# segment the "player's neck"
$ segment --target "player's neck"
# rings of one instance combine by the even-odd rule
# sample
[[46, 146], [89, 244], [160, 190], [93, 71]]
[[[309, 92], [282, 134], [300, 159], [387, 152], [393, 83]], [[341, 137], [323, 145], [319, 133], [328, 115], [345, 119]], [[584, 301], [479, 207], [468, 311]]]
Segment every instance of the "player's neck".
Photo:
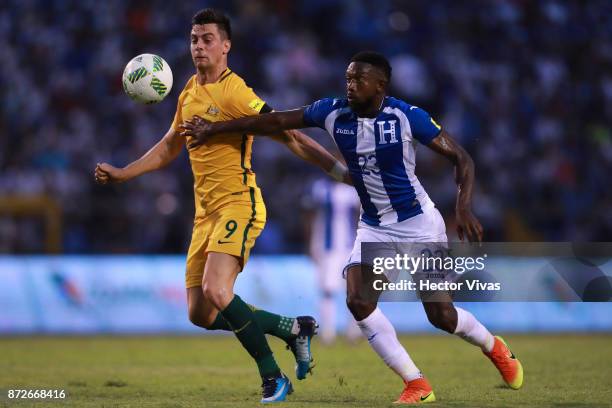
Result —
[[226, 63], [218, 65], [202, 71], [198, 70], [196, 74], [197, 81], [199, 85], [203, 85], [217, 82], [223, 74], [228, 68]]
[[382, 94], [382, 95], [376, 97], [373, 101], [369, 106], [364, 107], [364, 109], [357, 112], [358, 116], [363, 117], [376, 117], [380, 111], [384, 102], [386, 95]]

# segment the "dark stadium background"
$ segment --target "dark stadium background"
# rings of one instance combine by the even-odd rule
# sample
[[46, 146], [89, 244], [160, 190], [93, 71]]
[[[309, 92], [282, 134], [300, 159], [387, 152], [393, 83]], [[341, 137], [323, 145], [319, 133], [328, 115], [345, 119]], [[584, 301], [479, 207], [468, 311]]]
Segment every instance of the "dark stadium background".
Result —
[[[186, 154], [166, 169], [116, 187], [99, 187], [93, 183], [93, 168], [99, 160], [122, 166], [139, 157], [162, 136], [171, 123], [178, 94], [193, 71], [188, 49], [189, 20], [197, 9], [208, 6], [226, 9], [233, 23], [234, 37], [228, 65], [277, 110], [299, 107], [319, 98], [344, 94], [344, 70], [351, 55], [360, 49], [375, 49], [390, 57], [394, 71], [390, 93], [428, 110], [448, 131], [464, 144], [476, 161], [478, 186], [473, 207], [484, 225], [487, 241], [606, 241], [612, 230], [612, 203], [609, 189], [612, 166], [612, 4], [608, 1], [363, 1], [129, 1], [8, 1], [0, 5], [0, 202], [0, 253], [184, 253], [189, 241], [193, 211], [192, 180]], [[286, 148], [261, 138], [255, 142], [253, 163], [268, 206], [268, 224], [253, 253], [305, 253], [300, 208], [311, 181], [322, 173], [292, 156]], [[165, 57], [175, 73], [172, 93], [158, 106], [138, 106], [123, 94], [119, 77], [128, 59], [147, 51]], [[421, 148], [416, 172], [452, 228], [455, 188], [450, 165]], [[51, 225], [51, 235], [39, 213], [61, 214], [61, 222]], [[309, 132], [328, 147], [330, 137], [316, 131]]]
[[[8, 390], [66, 390], [65, 400], [21, 401], [20, 407], [65, 404], [88, 408], [112, 405], [159, 407], [251, 407], [261, 394], [255, 366], [233, 336], [200, 329], [188, 321], [184, 284], [185, 256], [191, 235], [193, 212], [192, 177], [186, 153], [167, 168], [117, 186], [96, 186], [93, 172], [98, 161], [123, 166], [144, 154], [169, 128], [181, 89], [194, 70], [188, 50], [191, 15], [203, 7], [218, 7], [229, 14], [235, 32], [228, 65], [276, 110], [295, 108], [324, 97], [343, 95], [347, 62], [358, 50], [369, 49], [387, 54], [394, 68], [390, 93], [424, 109], [465, 146], [476, 162], [477, 185], [473, 206], [485, 229], [485, 241], [524, 241], [533, 256], [521, 259], [511, 252], [497, 259], [515, 288], [527, 282], [523, 300], [554, 299], [548, 302], [475, 302], [463, 305], [495, 334], [502, 334], [525, 366], [525, 387], [517, 392], [502, 388], [500, 377], [478, 350], [431, 327], [419, 302], [380, 302], [402, 342], [431, 381], [442, 406], [610, 407], [612, 313], [609, 303], [568, 302], [592, 290], [598, 299], [610, 298], [610, 246], [572, 245], [566, 242], [612, 241], [612, 1], [455, 0], [298, 0], [198, 1], [0, 0], [0, 407], [12, 406]], [[313, 315], [320, 320], [320, 293], [314, 261], [308, 257], [304, 226], [312, 181], [324, 174], [293, 156], [285, 147], [260, 137], [254, 143], [253, 165], [268, 207], [268, 223], [234, 289], [247, 303], [288, 316]], [[315, 376], [295, 384], [291, 407], [389, 406], [403, 387], [364, 340], [350, 345], [343, 339], [324, 347], [318, 335], [314, 340]], [[127, 61], [144, 52], [165, 57], [175, 75], [171, 94], [159, 105], [139, 106], [124, 94], [120, 78]], [[450, 163], [419, 147], [416, 173], [445, 218], [449, 239], [456, 240], [453, 221], [456, 190]], [[276, 359], [293, 380], [293, 358], [280, 341], [269, 338]], [[551, 260], [536, 253], [540, 247], [561, 251], [568, 268], [554, 268]], [[349, 321], [343, 292], [336, 293], [339, 335]], [[313, 129], [306, 131], [327, 147], [333, 146], [328, 135]], [[516, 279], [532, 271], [546, 272], [542, 279]]]

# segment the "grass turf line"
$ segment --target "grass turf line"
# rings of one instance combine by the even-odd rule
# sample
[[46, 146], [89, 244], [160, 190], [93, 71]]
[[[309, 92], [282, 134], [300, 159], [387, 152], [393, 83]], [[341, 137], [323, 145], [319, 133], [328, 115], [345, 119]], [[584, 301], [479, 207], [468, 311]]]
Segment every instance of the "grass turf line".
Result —
[[[256, 366], [232, 336], [143, 337], [0, 337], [0, 407], [26, 406], [125, 407], [251, 407], [259, 405], [260, 391]], [[504, 337], [525, 366], [525, 385], [521, 391], [513, 391], [504, 387], [498, 373], [478, 349], [452, 336], [419, 336], [402, 336], [401, 341], [432, 384], [438, 400], [434, 407], [480, 406], [485, 407], [592, 407], [611, 406], [612, 396], [612, 335], [509, 335]], [[293, 407], [310, 407], [389, 406], [402, 390], [403, 384], [377, 357], [365, 341], [353, 346], [340, 342], [331, 347], [323, 347], [315, 341], [313, 348], [317, 365], [314, 376], [302, 381], [295, 380], [291, 353], [283, 349], [281, 342], [273, 339], [270, 344], [281, 367], [294, 382], [295, 392], [286, 405]], [[68, 395], [67, 400], [19, 401], [7, 399], [7, 389], [64, 389]]]

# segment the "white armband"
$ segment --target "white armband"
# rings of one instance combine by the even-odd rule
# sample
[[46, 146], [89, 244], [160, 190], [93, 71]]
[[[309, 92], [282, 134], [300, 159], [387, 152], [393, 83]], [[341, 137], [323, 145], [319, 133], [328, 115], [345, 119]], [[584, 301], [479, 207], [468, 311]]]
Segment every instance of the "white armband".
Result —
[[334, 179], [340, 182], [342, 182], [344, 179], [348, 171], [347, 167], [339, 161], [336, 161], [333, 167], [328, 172], [329, 175]]

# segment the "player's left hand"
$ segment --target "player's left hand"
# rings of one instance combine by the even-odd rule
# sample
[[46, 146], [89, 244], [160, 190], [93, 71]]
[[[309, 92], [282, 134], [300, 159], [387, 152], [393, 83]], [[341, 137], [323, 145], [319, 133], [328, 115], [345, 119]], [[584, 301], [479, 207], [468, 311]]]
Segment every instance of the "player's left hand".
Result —
[[189, 149], [196, 147], [206, 142], [206, 141], [211, 135], [211, 131], [212, 123], [209, 121], [199, 116], [194, 115], [192, 119], [184, 121], [180, 126], [183, 130], [180, 134], [182, 136], [190, 136], [195, 139], [188, 146]]
[[480, 223], [476, 217], [475, 217], [470, 209], [457, 209], [456, 214], [457, 231], [460, 240], [463, 241], [466, 236], [469, 242], [482, 242], [483, 233], [483, 229]]

